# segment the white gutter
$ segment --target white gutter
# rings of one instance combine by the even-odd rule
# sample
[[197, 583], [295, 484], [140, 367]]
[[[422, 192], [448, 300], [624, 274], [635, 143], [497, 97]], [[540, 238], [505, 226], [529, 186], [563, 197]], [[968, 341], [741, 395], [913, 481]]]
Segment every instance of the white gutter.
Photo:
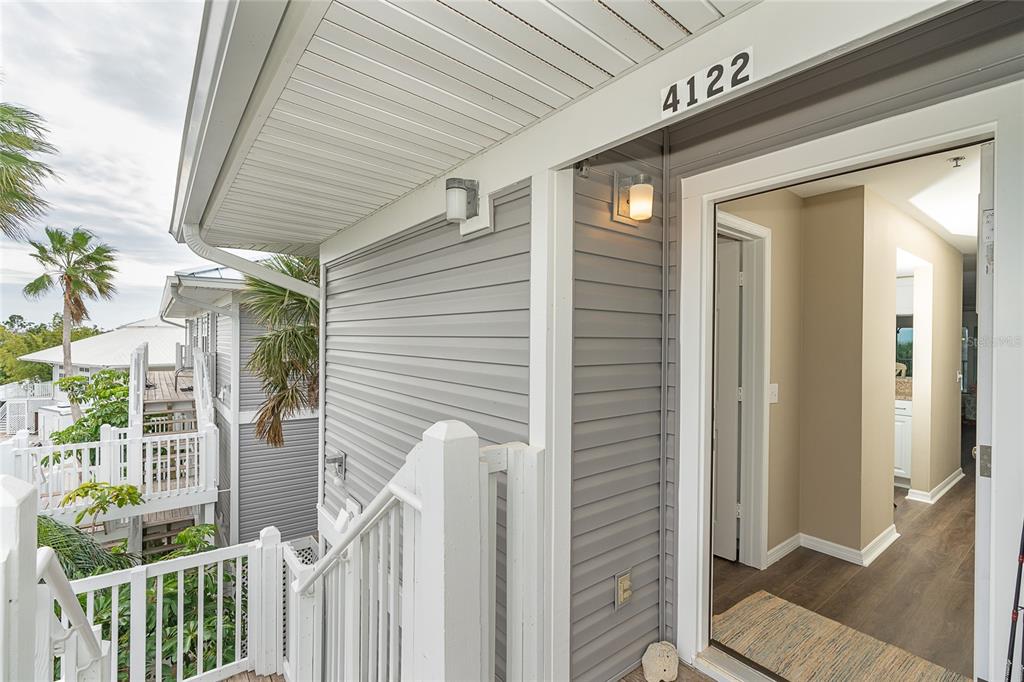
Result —
[[247, 275], [270, 283], [318, 301], [320, 300], [320, 289], [313, 285], [262, 265], [204, 242], [200, 235], [199, 227], [195, 224], [185, 223], [182, 231], [185, 242], [194, 253], [203, 258], [227, 267], [233, 268]]

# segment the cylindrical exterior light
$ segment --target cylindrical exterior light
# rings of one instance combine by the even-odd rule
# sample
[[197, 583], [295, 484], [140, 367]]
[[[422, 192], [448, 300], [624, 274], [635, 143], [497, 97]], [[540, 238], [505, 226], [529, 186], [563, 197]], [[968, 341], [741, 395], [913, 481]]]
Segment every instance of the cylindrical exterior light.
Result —
[[446, 182], [446, 219], [453, 222], [463, 222], [467, 220], [468, 193], [467, 181], [460, 178], [449, 178]]
[[650, 176], [646, 174], [642, 174], [635, 177], [629, 187], [628, 192], [629, 210], [628, 214], [630, 219], [638, 221], [649, 220], [653, 214], [654, 188]]

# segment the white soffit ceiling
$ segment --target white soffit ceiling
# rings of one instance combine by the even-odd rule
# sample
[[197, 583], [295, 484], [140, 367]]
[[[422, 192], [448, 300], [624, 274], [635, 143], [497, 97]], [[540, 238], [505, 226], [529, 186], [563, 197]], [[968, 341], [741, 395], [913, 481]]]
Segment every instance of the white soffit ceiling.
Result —
[[331, 3], [259, 130], [234, 166], [234, 176], [221, 178], [203, 221], [205, 239], [215, 244], [240, 248], [279, 250], [283, 232], [293, 240], [296, 252], [316, 252], [315, 245], [461, 162], [513, 134], [745, 4], [734, 0], [518, 0], [500, 3], [487, 0], [339, 0]]
[[[820, 180], [790, 188], [792, 192], [804, 198], [864, 185], [937, 234], [964, 254], [974, 254], [976, 250], [978, 195], [980, 188], [980, 147], [974, 146], [917, 158]], [[957, 156], [964, 157], [957, 167], [949, 160]]]

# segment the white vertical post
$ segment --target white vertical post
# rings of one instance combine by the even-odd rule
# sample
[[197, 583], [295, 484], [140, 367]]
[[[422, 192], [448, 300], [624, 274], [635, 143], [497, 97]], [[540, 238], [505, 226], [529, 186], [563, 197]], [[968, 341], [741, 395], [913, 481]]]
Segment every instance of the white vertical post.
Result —
[[[291, 662], [293, 676], [297, 680], [310, 680], [319, 679], [319, 637], [323, 621], [320, 606], [322, 597], [323, 579], [314, 581], [312, 589], [296, 593], [290, 584], [285, 588], [292, 593], [294, 599], [288, 603], [293, 607], [287, 615], [289, 622], [288, 632], [289, 646], [296, 654]], [[306, 566], [304, 571], [296, 574], [295, 579], [302, 579], [312, 568]]]
[[544, 596], [542, 588], [544, 565], [544, 492], [545, 488], [543, 448], [517, 445], [509, 448], [508, 459], [507, 528], [507, 564], [508, 568], [506, 597], [508, 624], [506, 668], [507, 680], [543, 679], [543, 632]]
[[219, 437], [218, 428], [213, 423], [209, 423], [202, 431], [203, 439], [201, 450], [200, 465], [203, 469], [204, 484], [205, 490], [216, 490], [219, 472]]
[[[283, 584], [281, 542], [280, 533], [276, 527], [271, 526], [263, 529], [260, 534], [259, 571], [259, 583], [255, 586], [258, 591], [254, 594], [250, 594], [250, 605], [255, 600], [259, 601], [258, 626], [258, 634], [255, 655], [254, 670], [257, 675], [268, 675], [282, 672], [281, 659], [282, 637], [282, 590]], [[250, 590], [254, 587], [250, 581]]]
[[0, 648], [0, 682], [13, 682], [32, 679], [34, 674], [36, 650], [36, 527], [37, 497], [35, 488], [25, 481], [9, 476], [0, 476]]
[[[361, 613], [361, 590], [362, 542], [360, 537], [356, 537], [349, 546], [343, 568], [345, 572], [344, 597], [344, 652], [343, 661], [346, 681], [360, 679], [361, 661], [360, 657]], [[408, 632], [410, 636], [413, 632], [411, 623], [403, 620], [403, 648], [406, 644], [405, 637]], [[411, 594], [412, 586], [406, 582], [407, 590], [406, 594]], [[408, 531], [405, 536], [410, 543], [412, 534]], [[411, 667], [403, 667], [403, 677]], [[410, 603], [403, 600], [403, 604]], [[411, 607], [408, 613], [412, 613]]]
[[129, 678], [131, 682], [143, 682], [146, 678], [146, 606], [147, 602], [146, 587], [146, 566], [138, 566], [130, 570], [130, 599], [129, 603], [131, 616], [129, 622]]
[[115, 484], [119, 483], [117, 475], [117, 445], [114, 439], [112, 427], [108, 424], [103, 424], [100, 428], [99, 466], [96, 472], [97, 476], [100, 480]]
[[17, 476], [15, 460], [15, 449], [14, 438], [0, 441], [0, 475], [6, 475]]
[[424, 434], [416, 469], [416, 488], [422, 502], [415, 557], [414, 624], [415, 632], [413, 670], [403, 670], [403, 676], [415, 679], [453, 680], [480, 678], [483, 646], [482, 639], [487, 631], [485, 607], [482, 603], [480, 567], [482, 524], [480, 516], [479, 447], [477, 435], [466, 425], [457, 421], [444, 421], [433, 425]]
[[53, 606], [53, 599], [50, 588], [46, 583], [36, 584], [36, 611], [35, 680], [53, 680], [53, 656], [51, 655], [53, 644], [51, 628], [55, 621]]

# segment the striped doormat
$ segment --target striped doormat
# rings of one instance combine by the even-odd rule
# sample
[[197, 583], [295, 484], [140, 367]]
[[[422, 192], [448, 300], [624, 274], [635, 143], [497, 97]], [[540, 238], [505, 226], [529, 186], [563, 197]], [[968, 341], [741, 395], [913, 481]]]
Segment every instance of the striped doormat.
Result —
[[902, 681], [968, 682], [969, 678], [941, 667], [903, 650], [763, 591], [759, 591], [713, 618], [713, 639], [779, 676], [793, 682], [824, 682], [881, 680]]

